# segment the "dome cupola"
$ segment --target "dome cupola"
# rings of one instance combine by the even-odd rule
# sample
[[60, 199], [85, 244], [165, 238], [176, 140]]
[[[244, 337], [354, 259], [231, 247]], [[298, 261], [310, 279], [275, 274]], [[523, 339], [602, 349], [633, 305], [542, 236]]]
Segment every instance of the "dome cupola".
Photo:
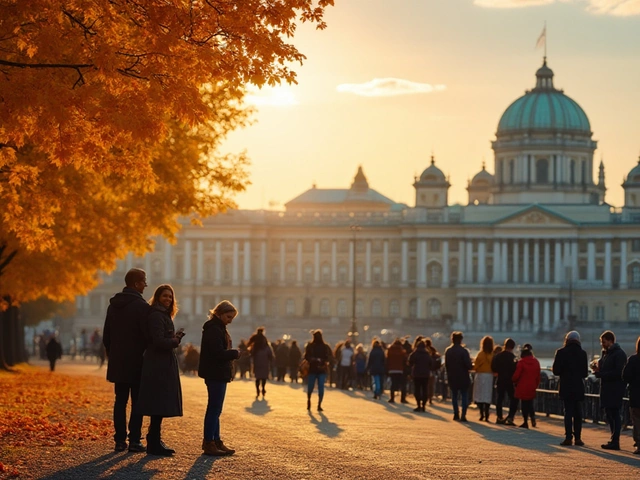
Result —
[[422, 173], [419, 178], [415, 177], [414, 187], [416, 190], [416, 207], [439, 208], [447, 206], [448, 202], [448, 191], [450, 184], [442, 170], [435, 165], [435, 158], [432, 154], [431, 159], [431, 164]]

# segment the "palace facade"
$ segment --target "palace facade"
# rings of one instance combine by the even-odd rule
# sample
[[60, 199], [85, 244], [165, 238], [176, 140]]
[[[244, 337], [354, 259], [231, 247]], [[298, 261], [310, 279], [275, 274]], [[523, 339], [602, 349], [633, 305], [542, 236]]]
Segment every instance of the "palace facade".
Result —
[[258, 323], [312, 321], [314, 326], [339, 325], [349, 329], [354, 307], [358, 325], [401, 325], [411, 323], [462, 328], [468, 331], [519, 331], [548, 332], [567, 327], [569, 322], [608, 325], [640, 323], [640, 161], [624, 180], [625, 202], [621, 208], [607, 204], [604, 165], [594, 166], [596, 146], [588, 118], [580, 106], [553, 85], [553, 73], [546, 63], [536, 72], [536, 85], [508, 107], [500, 119], [493, 146], [495, 175], [484, 168], [468, 182], [468, 205], [448, 204], [449, 180], [432, 159], [422, 174], [414, 180], [415, 206], [396, 203], [370, 187], [360, 167], [349, 189], [309, 189], [287, 203], [285, 212], [237, 210], [205, 220], [201, 228], [185, 222], [175, 245], [159, 240], [155, 250], [141, 259], [128, 255], [97, 289], [78, 299], [77, 327], [102, 325], [109, 297], [121, 288], [125, 271], [134, 265], [146, 269], [150, 285], [171, 282], [181, 303], [181, 317], [201, 322], [210, 307], [226, 297], [239, 306], [242, 314]]

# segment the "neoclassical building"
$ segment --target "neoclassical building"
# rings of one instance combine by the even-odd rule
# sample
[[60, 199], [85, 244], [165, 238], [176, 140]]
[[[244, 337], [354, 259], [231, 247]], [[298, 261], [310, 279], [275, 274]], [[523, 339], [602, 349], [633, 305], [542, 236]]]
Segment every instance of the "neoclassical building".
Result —
[[361, 167], [349, 188], [323, 189], [313, 187], [287, 203], [285, 211], [234, 211], [206, 220], [201, 228], [185, 222], [175, 245], [160, 240], [155, 251], [142, 258], [127, 257], [89, 296], [78, 298], [78, 325], [101, 325], [109, 297], [121, 286], [124, 272], [133, 265], [147, 269], [150, 285], [169, 282], [175, 285], [184, 317], [199, 321], [219, 299], [231, 298], [245, 315], [259, 322], [303, 322], [310, 319], [314, 325], [351, 325], [354, 280], [357, 324], [457, 326], [468, 331], [550, 331], [566, 327], [571, 314], [578, 323], [604, 324], [640, 323], [640, 162], [630, 171], [622, 186], [625, 191], [624, 207], [607, 205], [604, 164], [594, 165], [595, 142], [587, 115], [575, 101], [553, 85], [553, 72], [545, 63], [536, 73], [536, 85], [510, 105], [499, 120], [494, 142], [494, 175], [484, 168], [468, 182], [468, 205], [448, 204], [449, 181], [432, 157], [424, 172], [414, 180], [415, 206], [399, 204], [371, 188]]

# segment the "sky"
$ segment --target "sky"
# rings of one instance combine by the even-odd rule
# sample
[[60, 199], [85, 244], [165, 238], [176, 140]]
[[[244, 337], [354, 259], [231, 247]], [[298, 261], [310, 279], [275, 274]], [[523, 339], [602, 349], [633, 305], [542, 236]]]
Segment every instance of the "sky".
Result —
[[621, 207], [623, 203], [622, 179], [637, 164], [640, 153], [640, 0], [337, 0], [326, 14], [327, 30], [318, 31], [303, 24], [292, 42], [308, 57], [302, 66], [294, 65], [299, 84], [255, 91], [247, 99], [257, 107], [253, 125], [231, 134], [223, 149], [230, 152], [246, 151], [251, 159], [251, 185], [235, 199], [242, 209], [277, 209], [310, 188], [349, 188], [359, 165], [363, 168], [371, 187], [392, 199], [411, 206], [415, 205], [414, 177], [428, 167], [432, 153], [437, 164], [450, 178], [449, 203], [467, 203], [466, 182], [480, 170], [484, 160], [488, 171], [495, 172], [492, 145], [499, 119], [509, 105], [535, 85], [535, 72], [542, 65], [543, 49], [535, 47], [546, 21], [548, 66], [555, 71], [554, 84], [584, 108], [599, 146], [593, 161], [604, 160], [608, 203]]

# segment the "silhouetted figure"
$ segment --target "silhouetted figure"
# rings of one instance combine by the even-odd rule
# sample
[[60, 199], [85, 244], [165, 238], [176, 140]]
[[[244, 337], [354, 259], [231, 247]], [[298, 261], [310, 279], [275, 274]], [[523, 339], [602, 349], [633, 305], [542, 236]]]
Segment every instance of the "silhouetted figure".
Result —
[[387, 349], [386, 356], [387, 371], [391, 379], [391, 383], [389, 403], [395, 403], [395, 392], [401, 389], [407, 363], [408, 356], [400, 339], [396, 338], [389, 348]]
[[382, 392], [383, 379], [386, 372], [386, 358], [385, 353], [378, 339], [373, 339], [371, 349], [368, 355], [366, 368], [370, 375], [372, 380], [373, 386], [374, 399], [380, 399]]
[[289, 370], [290, 378], [292, 383], [298, 383], [298, 374], [301, 361], [302, 357], [302, 353], [300, 349], [296, 340], [292, 340], [290, 349], [289, 350]]
[[[514, 420], [518, 405], [518, 400], [515, 396], [514, 384], [512, 379], [516, 369], [517, 361], [516, 356], [512, 353], [515, 346], [515, 342], [512, 338], [507, 338], [504, 343], [504, 347], [503, 351], [495, 355], [491, 364], [492, 370], [497, 376], [497, 383], [496, 381], [497, 393], [496, 406], [497, 418], [496, 423], [499, 424], [515, 425]], [[503, 403], [506, 394], [509, 399], [509, 412], [506, 418], [503, 417]]]
[[[447, 373], [447, 377], [452, 396], [452, 402], [454, 413], [453, 420], [458, 421], [467, 422], [466, 414], [468, 406], [468, 392], [470, 385], [469, 371], [473, 368], [469, 352], [462, 344], [463, 334], [459, 331], [454, 331], [451, 335], [451, 344], [445, 351], [445, 366]], [[458, 404], [459, 396], [461, 400], [461, 416]]]
[[50, 370], [51, 372], [55, 371], [55, 365], [57, 360], [61, 358], [62, 354], [62, 347], [53, 333], [50, 338], [45, 348], [46, 350], [46, 356], [49, 361], [50, 365]]
[[263, 398], [266, 394], [266, 383], [269, 377], [274, 357], [272, 349], [268, 342], [253, 344], [251, 352], [253, 360], [253, 366], [256, 390], [256, 399], [262, 393]]
[[490, 409], [493, 393], [493, 386], [494, 378], [491, 366], [493, 357], [493, 339], [490, 335], [482, 338], [480, 345], [481, 349], [477, 355], [474, 362], [475, 378], [473, 388], [473, 398], [480, 410], [480, 421], [484, 421], [489, 422]]
[[251, 359], [249, 355], [247, 344], [242, 338], [238, 346], [238, 350], [241, 356], [236, 360], [236, 364], [239, 370], [240, 374], [240, 378], [246, 378], [250, 376], [251, 366]]
[[429, 378], [431, 372], [432, 360], [426, 348], [426, 344], [423, 340], [419, 340], [414, 351], [409, 355], [408, 362], [411, 368], [411, 374], [414, 384], [414, 393], [416, 400], [418, 406], [413, 411], [420, 412], [425, 412], [427, 400], [427, 390]]
[[311, 397], [317, 381], [319, 398], [317, 408], [319, 412], [323, 411], [322, 404], [324, 393], [324, 387], [327, 374], [332, 355], [330, 346], [324, 342], [321, 329], [313, 331], [313, 340], [306, 345], [304, 358], [309, 362], [309, 373], [307, 379], [307, 410], [311, 409]]
[[629, 405], [631, 417], [633, 424], [633, 437], [636, 449], [633, 453], [640, 456], [640, 337], [638, 337], [636, 344], [636, 353], [630, 356], [623, 371], [623, 380], [629, 384]]
[[283, 341], [278, 347], [277, 351], [275, 353], [275, 359], [277, 371], [277, 382], [284, 382], [286, 373], [289, 366], [289, 346]]

